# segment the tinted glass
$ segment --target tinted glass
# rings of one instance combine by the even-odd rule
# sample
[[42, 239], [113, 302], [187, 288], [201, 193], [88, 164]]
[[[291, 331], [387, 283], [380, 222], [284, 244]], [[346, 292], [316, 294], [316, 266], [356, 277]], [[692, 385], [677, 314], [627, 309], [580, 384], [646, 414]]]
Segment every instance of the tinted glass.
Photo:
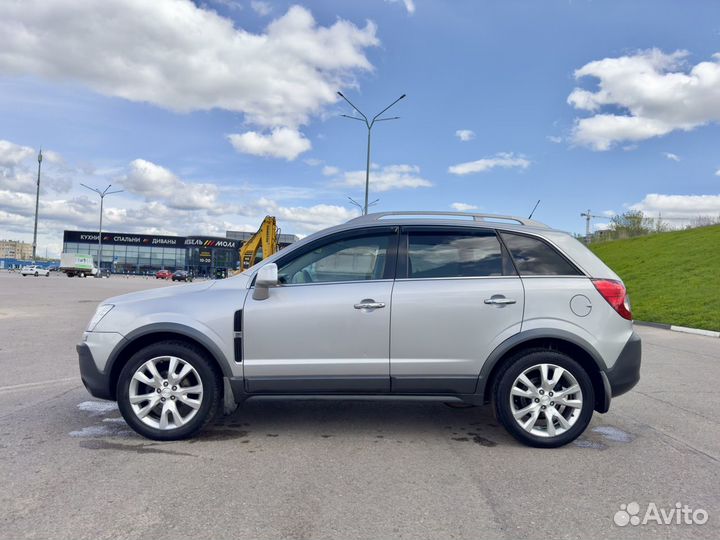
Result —
[[408, 240], [408, 277], [413, 278], [481, 277], [486, 276], [503, 276], [502, 254], [500, 244], [494, 233], [470, 234], [410, 232]]
[[279, 269], [279, 281], [286, 284], [313, 283], [348, 281], [360, 281], [382, 279], [385, 274], [385, 266], [387, 258], [387, 251], [395, 237], [383, 235], [372, 235], [338, 240], [304, 253], [297, 257], [283, 264]]
[[580, 275], [577, 270], [553, 248], [544, 242], [535, 238], [507, 233], [501, 233], [502, 238], [511, 254], [520, 274], [525, 275]]

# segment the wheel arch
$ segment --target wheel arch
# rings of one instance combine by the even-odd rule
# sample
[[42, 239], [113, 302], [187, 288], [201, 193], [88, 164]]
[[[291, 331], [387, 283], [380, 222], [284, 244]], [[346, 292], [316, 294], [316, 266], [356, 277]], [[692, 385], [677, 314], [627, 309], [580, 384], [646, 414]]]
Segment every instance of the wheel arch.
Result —
[[562, 352], [576, 360], [586, 371], [592, 382], [595, 395], [595, 410], [602, 413], [607, 412], [610, 402], [609, 386], [606, 384], [607, 378], [604, 373], [607, 369], [604, 361], [598, 352], [591, 344], [579, 337], [561, 330], [547, 329], [534, 329], [529, 331], [516, 334], [499, 345], [490, 355], [484, 364], [478, 379], [476, 391], [478, 398], [482, 403], [489, 403], [495, 379], [503, 366], [517, 354], [524, 350], [540, 348]]
[[[111, 399], [116, 399], [116, 388], [120, 373], [123, 367], [136, 352], [153, 343], [170, 340], [183, 342], [200, 349], [214, 365], [220, 375], [224, 377], [232, 377], [224, 355], [218, 347], [202, 333], [192, 328], [183, 325], [171, 323], [162, 324], [149, 325], [129, 333], [110, 355], [107, 368], [109, 388]], [[223, 386], [221, 384], [220, 388], [222, 393]]]

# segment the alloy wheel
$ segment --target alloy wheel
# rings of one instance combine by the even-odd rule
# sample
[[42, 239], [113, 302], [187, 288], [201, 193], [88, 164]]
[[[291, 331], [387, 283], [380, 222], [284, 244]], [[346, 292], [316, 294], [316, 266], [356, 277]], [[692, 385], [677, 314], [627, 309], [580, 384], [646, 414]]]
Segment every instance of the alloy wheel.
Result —
[[132, 376], [129, 387], [129, 402], [133, 412], [140, 421], [154, 429], [170, 430], [185, 426], [197, 413], [203, 401], [203, 384], [197, 371], [189, 362], [174, 356], [161, 356], [152, 358], [141, 365]]
[[533, 366], [523, 371], [514, 381], [510, 393], [510, 409], [515, 420], [522, 429], [533, 435], [541, 437], [555, 437], [568, 431], [577, 421], [581, 413], [583, 405], [583, 396], [579, 383], [569, 370], [553, 364], [542, 363]]

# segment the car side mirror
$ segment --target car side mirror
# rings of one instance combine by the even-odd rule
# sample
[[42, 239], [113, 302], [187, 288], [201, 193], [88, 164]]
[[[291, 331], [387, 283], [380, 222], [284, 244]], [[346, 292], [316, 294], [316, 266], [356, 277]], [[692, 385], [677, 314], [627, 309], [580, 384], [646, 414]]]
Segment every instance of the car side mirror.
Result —
[[269, 263], [261, 267], [256, 275], [255, 286], [253, 294], [253, 299], [258, 300], [266, 300], [269, 296], [269, 288], [274, 287], [278, 285], [278, 266], [274, 263]]

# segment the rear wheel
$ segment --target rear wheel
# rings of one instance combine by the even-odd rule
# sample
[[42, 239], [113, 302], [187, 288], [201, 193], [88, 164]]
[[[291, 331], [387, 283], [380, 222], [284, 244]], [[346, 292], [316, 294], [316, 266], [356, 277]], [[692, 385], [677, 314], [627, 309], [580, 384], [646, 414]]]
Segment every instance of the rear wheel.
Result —
[[212, 421], [219, 409], [221, 395], [220, 378], [209, 361], [200, 350], [186, 343], [175, 341], [164, 341], [149, 346], [137, 352], [124, 367], [118, 380], [117, 395], [119, 408], [127, 423], [137, 432], [145, 437], [156, 440], [177, 440], [191, 437]]
[[496, 379], [493, 396], [497, 416], [508, 432], [521, 442], [530, 446], [551, 448], [568, 444], [584, 432], [592, 417], [594, 406], [594, 393], [591, 380], [580, 364], [565, 354], [555, 351], [535, 349], [521, 353], [509, 362]]

